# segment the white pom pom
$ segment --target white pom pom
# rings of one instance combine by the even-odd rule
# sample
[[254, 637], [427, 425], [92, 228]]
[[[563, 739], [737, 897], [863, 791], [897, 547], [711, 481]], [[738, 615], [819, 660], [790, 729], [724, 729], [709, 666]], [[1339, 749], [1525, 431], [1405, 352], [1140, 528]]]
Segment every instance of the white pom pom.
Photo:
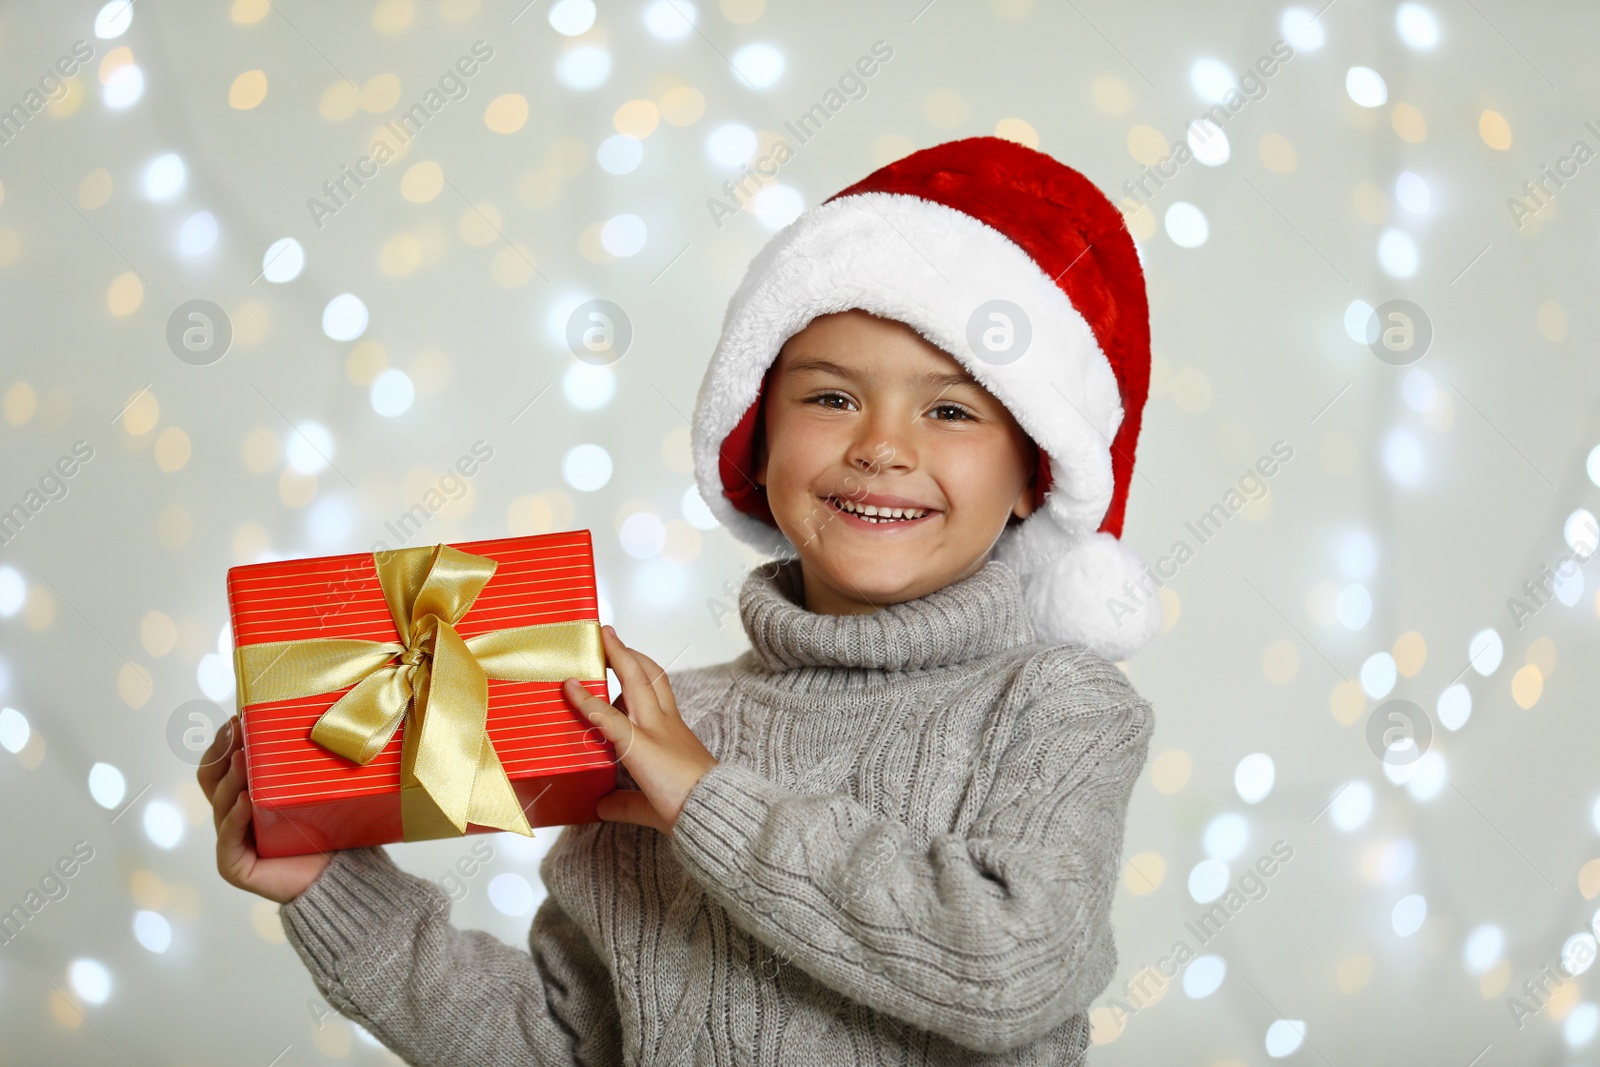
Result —
[[[1048, 643], [1081, 643], [1109, 660], [1124, 660], [1144, 647], [1159, 629], [1162, 607], [1149, 579], [1140, 587], [1145, 569], [1137, 555], [1109, 534], [1098, 532], [1073, 543], [1046, 514], [1037, 514], [1007, 534], [995, 556], [1018, 571], [1026, 606], [1039, 639]], [[1131, 596], [1126, 583], [1133, 582]]]

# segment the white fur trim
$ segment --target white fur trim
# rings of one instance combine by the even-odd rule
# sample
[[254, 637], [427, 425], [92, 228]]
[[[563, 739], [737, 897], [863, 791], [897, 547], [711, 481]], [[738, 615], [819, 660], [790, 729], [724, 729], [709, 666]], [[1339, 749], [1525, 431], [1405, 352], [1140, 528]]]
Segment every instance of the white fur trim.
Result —
[[[1145, 568], [1135, 553], [1109, 534], [1098, 532], [1075, 542], [1067, 542], [1057, 526], [1024, 523], [1007, 531], [996, 548], [996, 558], [1029, 577], [1020, 584], [1038, 638], [1050, 644], [1081, 643], [1110, 660], [1124, 660], [1145, 646], [1160, 628], [1161, 608], [1153, 586], [1137, 587]], [[1131, 580], [1135, 584], [1131, 596], [1124, 584]]]
[[[956, 360], [1010, 410], [1020, 426], [1050, 457], [1052, 483], [1041, 508], [1005, 536], [1052, 527], [1058, 549], [1093, 538], [1115, 492], [1109, 446], [1124, 418], [1116, 377], [1086, 320], [1050, 276], [1016, 243], [969, 214], [916, 196], [873, 192], [842, 197], [810, 209], [773, 237], [754, 259], [726, 311], [721, 337], [696, 399], [692, 445], [698, 490], [715, 517], [745, 544], [769, 556], [798, 554], [783, 532], [739, 511], [723, 494], [719, 458], [722, 443], [747, 410], [783, 343], [820, 315], [856, 308], [905, 323]], [[992, 299], [1005, 299], [1024, 309], [1033, 335], [1026, 354], [1010, 363], [997, 365], [976, 357], [967, 341], [968, 320], [980, 305]], [[1027, 587], [1033, 572], [1051, 569], [1055, 560], [1039, 559], [1018, 575]]]

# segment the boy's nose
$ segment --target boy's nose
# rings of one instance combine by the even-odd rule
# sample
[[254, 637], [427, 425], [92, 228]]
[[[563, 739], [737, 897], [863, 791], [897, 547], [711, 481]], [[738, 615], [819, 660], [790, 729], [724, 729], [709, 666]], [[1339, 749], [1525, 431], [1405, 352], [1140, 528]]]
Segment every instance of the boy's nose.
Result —
[[910, 425], [904, 417], [889, 413], [884, 413], [863, 422], [861, 429], [851, 444], [847, 459], [852, 466], [867, 471], [890, 469], [912, 470], [916, 464], [915, 447], [910, 434]]

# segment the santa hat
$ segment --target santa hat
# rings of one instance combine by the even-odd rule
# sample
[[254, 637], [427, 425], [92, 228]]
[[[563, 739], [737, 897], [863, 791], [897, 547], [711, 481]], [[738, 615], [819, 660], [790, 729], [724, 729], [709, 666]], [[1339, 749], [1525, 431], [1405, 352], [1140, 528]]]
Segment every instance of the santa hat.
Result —
[[1153, 596], [1127, 593], [1124, 582], [1141, 579], [1145, 567], [1120, 537], [1150, 368], [1148, 307], [1139, 252], [1118, 210], [1086, 177], [1045, 154], [1004, 139], [976, 136], [923, 149], [883, 168], [805, 212], [773, 237], [752, 262], [725, 315], [722, 334], [699, 392], [693, 418], [695, 470], [699, 491], [716, 518], [743, 542], [767, 556], [795, 557], [797, 550], [777, 526], [754, 476], [762, 385], [784, 342], [818, 316], [855, 308], [904, 323], [951, 356], [1004, 405], [1040, 449], [1033, 513], [1003, 531], [993, 555], [1017, 572], [1035, 632], [1046, 643], [1082, 643], [1110, 659], [1124, 659], [1144, 645], [1159, 627], [1160, 607]]

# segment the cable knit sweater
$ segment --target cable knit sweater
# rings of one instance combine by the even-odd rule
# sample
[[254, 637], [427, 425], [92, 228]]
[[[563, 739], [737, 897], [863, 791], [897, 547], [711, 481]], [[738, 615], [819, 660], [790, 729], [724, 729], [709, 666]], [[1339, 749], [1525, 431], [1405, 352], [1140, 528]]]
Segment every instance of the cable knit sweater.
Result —
[[732, 663], [668, 673], [682, 717], [720, 762], [693, 789], [671, 836], [631, 824], [601, 823], [566, 827], [539, 869], [549, 893], [533, 919], [528, 953], [450, 924], [448, 900], [438, 885], [400, 870], [381, 847], [340, 851], [314, 884], [280, 910], [286, 933], [328, 1002], [414, 1065], [609, 1065], [1082, 1064], [1089, 1039], [1088, 1007], [1112, 980], [1117, 958], [1110, 919], [1130, 791], [1146, 760], [1153, 713], [1114, 665], [1077, 645], [1046, 646], [1035, 639], [1015, 572], [992, 560], [972, 575], [926, 596], [863, 615], [829, 616], [804, 610], [795, 564], [746, 577], [738, 608], [752, 648]]

